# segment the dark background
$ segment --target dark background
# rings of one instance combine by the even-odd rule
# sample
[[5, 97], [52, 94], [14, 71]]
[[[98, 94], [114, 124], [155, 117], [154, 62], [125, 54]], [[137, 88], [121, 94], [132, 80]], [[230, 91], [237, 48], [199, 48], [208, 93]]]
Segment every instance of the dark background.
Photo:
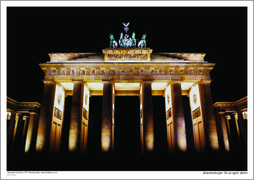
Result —
[[[40, 68], [39, 63], [45, 63], [49, 61], [48, 53], [89, 52], [98, 52], [102, 53], [102, 49], [109, 47], [109, 34], [113, 33], [115, 40], [119, 38], [120, 32], [124, 32], [122, 22], [130, 22], [128, 35], [135, 31], [137, 39], [141, 39], [143, 34], [147, 32], [147, 45], [155, 52], [165, 52], [206, 53], [205, 61], [216, 64], [210, 74], [212, 80], [211, 87], [213, 102], [224, 101], [235, 101], [247, 96], [247, 7], [113, 7], [7, 7], [7, 96], [18, 101], [31, 102], [35, 101], [41, 103], [42, 99], [44, 73]], [[139, 142], [134, 140], [139, 131], [133, 124], [139, 122], [139, 97], [116, 97], [116, 125], [123, 128], [116, 129], [116, 133], [125, 134], [129, 132], [118, 132], [126, 126], [130, 128], [133, 146], [138, 147]], [[102, 97], [91, 96], [88, 143], [91, 147], [87, 150], [94, 152], [100, 145], [100, 132]], [[166, 142], [165, 103], [163, 97], [153, 96], [155, 132], [155, 150], [159, 152], [165, 150]], [[183, 97], [185, 111], [187, 132], [189, 136], [188, 147], [193, 148], [192, 129], [188, 107], [188, 98]], [[68, 110], [66, 110], [65, 117], [64, 131], [68, 132]], [[62, 146], [67, 147], [67, 133], [62, 141]], [[67, 97], [69, 104], [66, 108], [71, 106], [71, 97]], [[115, 142], [119, 141], [118, 134]], [[128, 105], [132, 101], [135, 105]], [[136, 150], [128, 149], [134, 153]], [[128, 145], [128, 138], [125, 138]]]
[[136, 32], [136, 38], [140, 39], [144, 33], [147, 33], [147, 46], [151, 48], [155, 52], [195, 52], [206, 53], [205, 60], [210, 63], [217, 63], [211, 73], [211, 77], [212, 81], [211, 85], [213, 101], [235, 101], [247, 95], [247, 8], [243, 7], [176, 7], [172, 8], [168, 7], [117, 7], [113, 8], [101, 7], [78, 7], [72, 8], [68, 7], [64, 8], [50, 7], [9, 7], [7, 10], [7, 96], [19, 101], [35, 101], [41, 103], [42, 97], [44, 72], [39, 67], [38, 63], [45, 63], [49, 61], [48, 53], [57, 52], [102, 52], [102, 49], [109, 47], [109, 34], [112, 33], [117, 40], [119, 38], [120, 32], [124, 32], [122, 22], [130, 22], [128, 33]]

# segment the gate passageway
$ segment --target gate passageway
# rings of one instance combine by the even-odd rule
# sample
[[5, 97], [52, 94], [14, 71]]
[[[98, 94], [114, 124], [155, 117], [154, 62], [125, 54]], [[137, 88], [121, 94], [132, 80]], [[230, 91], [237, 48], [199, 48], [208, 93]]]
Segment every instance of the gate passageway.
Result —
[[115, 99], [115, 122], [114, 139], [115, 137], [114, 146], [114, 153], [125, 155], [123, 154], [129, 155], [140, 154], [140, 109], [139, 96], [116, 96]]

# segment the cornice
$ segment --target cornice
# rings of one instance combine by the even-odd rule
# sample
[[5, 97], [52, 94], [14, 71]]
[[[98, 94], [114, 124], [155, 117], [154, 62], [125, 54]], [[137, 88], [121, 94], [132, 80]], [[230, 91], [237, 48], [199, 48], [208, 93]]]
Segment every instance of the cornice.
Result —
[[28, 109], [39, 109], [41, 106], [41, 104], [37, 102], [19, 102], [15, 100], [14, 100], [11, 98], [7, 97], [7, 105], [8, 109], [17, 110], [21, 111], [23, 109], [27, 110]]
[[[167, 56], [173, 58], [178, 58], [182, 59], [186, 61], [197, 62], [204, 62], [205, 53], [152, 53], [153, 50], [149, 48], [107, 48], [102, 50], [102, 53], [50, 53], [48, 54], [50, 58], [50, 62], [64, 62], [72, 60], [86, 58], [90, 56], [89, 60], [93, 60], [92, 56], [97, 57], [94, 59], [98, 60], [98, 58], [103, 61], [108, 61], [108, 56], [111, 55], [125, 55], [123, 54], [130, 55], [134, 55], [136, 54], [137, 56], [148, 55], [148, 56], [145, 62], [153, 61], [152, 60], [152, 58], [150, 61], [150, 55], [158, 55]], [[130, 58], [134, 61], [138, 60], [139, 61], [143, 61], [139, 59], [139, 58], [135, 60], [136, 59], [132, 56], [128, 57]], [[118, 56], [122, 59], [124, 57], [120, 56]], [[114, 59], [110, 60], [114, 62]], [[104, 54], [104, 59], [103, 57]]]
[[218, 109], [223, 108], [221, 109], [226, 108], [235, 108], [236, 110], [240, 110], [246, 108], [247, 108], [247, 96], [235, 102], [218, 102], [214, 103], [214, 107]]

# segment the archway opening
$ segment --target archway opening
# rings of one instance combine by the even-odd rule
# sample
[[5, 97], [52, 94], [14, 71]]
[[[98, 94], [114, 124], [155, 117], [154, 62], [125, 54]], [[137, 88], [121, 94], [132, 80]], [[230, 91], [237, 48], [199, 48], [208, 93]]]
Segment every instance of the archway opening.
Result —
[[116, 96], [115, 99], [115, 108], [114, 129], [114, 152], [115, 154], [126, 155], [136, 155], [141, 153], [140, 134], [140, 103], [139, 96]]

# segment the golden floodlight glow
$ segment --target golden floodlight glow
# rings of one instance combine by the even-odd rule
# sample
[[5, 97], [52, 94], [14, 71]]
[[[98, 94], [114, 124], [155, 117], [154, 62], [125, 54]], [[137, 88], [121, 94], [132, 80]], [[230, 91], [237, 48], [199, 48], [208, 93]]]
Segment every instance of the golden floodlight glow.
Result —
[[115, 83], [115, 89], [118, 90], [139, 90], [140, 84], [141, 83]]
[[76, 150], [77, 144], [77, 140], [78, 142], [77, 138], [78, 138], [76, 134], [78, 133], [76, 131], [78, 130], [70, 130], [69, 139], [69, 150], [70, 152], [74, 152]]
[[110, 142], [111, 133], [109, 129], [103, 128], [102, 131], [102, 137], [101, 141], [102, 151], [104, 152], [108, 152], [110, 147], [110, 144], [111, 140]]
[[42, 151], [43, 150], [44, 142], [44, 137], [42, 133], [41, 132], [40, 133], [38, 128], [38, 131], [38, 132], [36, 144], [36, 151]]
[[72, 84], [74, 83], [61, 83], [62, 85], [65, 89], [66, 90], [73, 90], [74, 85]]
[[27, 138], [25, 146], [25, 152], [28, 152], [30, 148], [31, 141], [32, 137], [32, 127], [31, 125], [27, 132]]
[[148, 151], [152, 151], [154, 148], [154, 137], [152, 133], [148, 133], [146, 136], [146, 146]]
[[218, 141], [217, 132], [211, 132], [209, 136], [211, 142], [211, 146], [213, 150], [219, 150], [219, 146]]
[[164, 90], [167, 84], [168, 83], [152, 83], [152, 90]]
[[183, 118], [180, 119], [182, 120], [177, 120], [180, 122], [178, 123], [177, 124], [177, 143], [179, 147], [180, 150], [182, 151], [186, 151], [187, 149], [186, 133], [185, 132], [185, 123]]
[[248, 119], [248, 114], [245, 110], [245, 112], [242, 112], [243, 118], [244, 119]]
[[89, 85], [90, 90], [103, 90], [103, 83], [87, 83], [88, 87]]
[[194, 84], [191, 82], [189, 83], [185, 82], [183, 83], [181, 83], [181, 89], [183, 90], [187, 90]]
[[11, 112], [7, 112], [7, 119], [10, 120], [11, 116]]

